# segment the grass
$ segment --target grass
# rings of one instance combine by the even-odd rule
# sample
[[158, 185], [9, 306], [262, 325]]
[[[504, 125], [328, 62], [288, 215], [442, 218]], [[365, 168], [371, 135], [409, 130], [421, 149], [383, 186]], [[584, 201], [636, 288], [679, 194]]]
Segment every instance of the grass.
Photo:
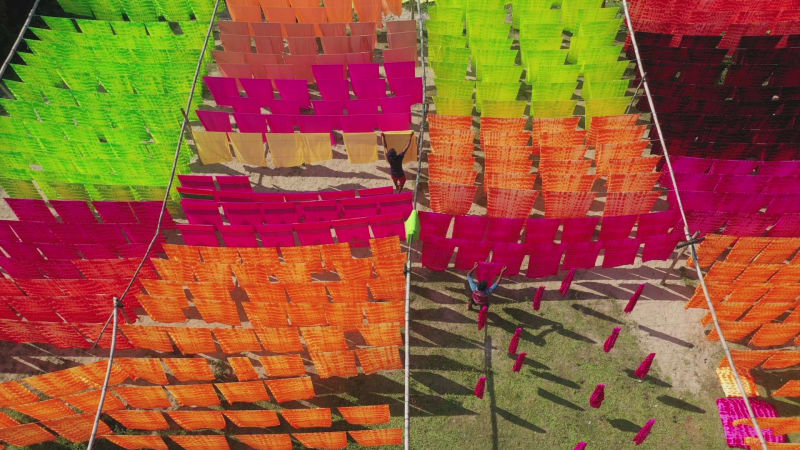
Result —
[[[412, 403], [411, 448], [438, 449], [466, 448], [487, 449], [573, 448], [579, 441], [587, 441], [592, 449], [632, 448], [634, 433], [651, 418], [658, 420], [652, 433], [642, 448], [707, 449], [727, 448], [715, 404], [716, 392], [694, 396], [670, 385], [669, 374], [660, 374], [654, 367], [643, 383], [629, 375], [647, 355], [629, 331], [634, 323], [626, 320], [622, 311], [623, 302], [615, 302], [614, 313], [605, 317], [585, 315], [572, 306], [576, 301], [546, 301], [539, 312], [532, 311], [529, 298], [491, 306], [487, 333], [476, 330], [477, 312], [466, 312], [466, 295], [461, 282], [441, 283], [435, 293], [429, 279], [423, 286], [415, 286], [412, 301]], [[514, 358], [506, 352], [513, 331], [520, 326], [524, 329], [518, 352], [527, 352], [527, 361], [520, 373], [512, 373]], [[593, 410], [587, 402], [597, 383], [606, 383], [606, 398], [601, 408]], [[616, 325], [623, 328], [614, 350], [607, 354], [602, 351], [602, 343]], [[486, 396], [481, 400], [473, 395], [474, 387], [487, 364], [487, 384]], [[484, 353], [484, 342], [491, 343], [490, 357]], [[589, 306], [591, 302], [580, 301], [580, 305]]]

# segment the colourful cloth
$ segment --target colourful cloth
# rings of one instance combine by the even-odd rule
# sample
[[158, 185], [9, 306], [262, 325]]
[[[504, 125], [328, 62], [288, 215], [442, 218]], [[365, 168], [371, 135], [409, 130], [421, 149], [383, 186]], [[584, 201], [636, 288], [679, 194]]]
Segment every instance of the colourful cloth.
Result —
[[604, 344], [604, 352], [607, 353], [614, 347], [617, 339], [620, 333], [621, 329], [620, 327], [615, 327], [612, 332], [607, 339]]
[[333, 155], [330, 137], [330, 133], [303, 133], [299, 135], [303, 148], [304, 159], [306, 164], [312, 164], [333, 159]]
[[228, 147], [228, 140], [227, 133], [223, 132], [213, 132], [193, 130], [192, 134], [197, 148], [198, 155], [202, 164], [213, 164], [232, 161], [232, 156]]
[[399, 153], [401, 153], [411, 138], [412, 143], [409, 149], [403, 159], [403, 164], [407, 164], [418, 160], [418, 141], [414, 132], [410, 131], [393, 131], [389, 132], [385, 132], [387, 146], [389, 147], [386, 150], [393, 148]]
[[240, 162], [247, 165], [262, 167], [266, 166], [266, 152], [262, 134], [260, 133], [230, 133], [230, 138], [234, 153]]
[[509, 346], [508, 350], [509, 354], [516, 354], [519, 342], [523, 329], [521, 328], [517, 328], [509, 344]]
[[297, 135], [293, 133], [267, 133], [267, 139], [274, 167], [294, 167], [302, 165], [304, 161], [302, 148], [299, 145], [299, 140]]
[[361, 164], [374, 162], [378, 160], [377, 149], [377, 139], [374, 133], [369, 132], [367, 133], [344, 133], [344, 142], [350, 163], [355, 164]]

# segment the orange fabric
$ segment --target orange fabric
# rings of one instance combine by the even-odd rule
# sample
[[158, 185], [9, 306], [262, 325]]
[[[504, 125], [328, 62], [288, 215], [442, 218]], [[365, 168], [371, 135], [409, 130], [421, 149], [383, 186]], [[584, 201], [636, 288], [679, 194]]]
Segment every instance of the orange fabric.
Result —
[[721, 261], [723, 262], [718, 262], [712, 266], [705, 277], [707, 282], [712, 283], [722, 283], [731, 282], [743, 272], [747, 265], [743, 264], [738, 264]]
[[241, 22], [262, 22], [261, 9], [257, 6], [248, 5], [231, 2], [228, 6], [228, 10], [233, 20]]
[[563, 192], [545, 191], [543, 194], [545, 201], [545, 217], [552, 218], [562, 218], [585, 217], [587, 214], [595, 197], [595, 192]]
[[199, 264], [180, 261], [181, 260], [172, 260], [153, 258], [151, 262], [162, 279], [172, 281], [195, 281], [193, 268]]
[[38, 425], [31, 423], [0, 429], [0, 440], [8, 443], [14, 445], [25, 447], [44, 442], [55, 441], [57, 437]]
[[267, 380], [266, 383], [276, 402], [280, 403], [297, 400], [305, 400], [313, 398], [316, 395], [310, 377], [307, 376], [303, 377], [272, 380]]
[[170, 435], [169, 438], [176, 442], [180, 446], [187, 450], [226, 450], [230, 448], [224, 435]]
[[219, 406], [220, 402], [219, 398], [213, 388], [213, 384], [198, 384], [194, 385], [171, 385], [166, 387], [172, 396], [175, 397], [179, 405], [186, 406]]
[[193, 410], [191, 411], [168, 411], [167, 413], [171, 419], [184, 429], [188, 430], [209, 429], [225, 429], [226, 423], [221, 411], [203, 411]]
[[431, 209], [435, 212], [457, 215], [463, 215], [468, 213], [471, 207], [478, 187], [472, 184], [466, 185], [435, 181], [431, 180], [429, 183], [429, 192], [431, 200]]
[[19, 425], [19, 422], [11, 417], [4, 413], [0, 413], [0, 429], [9, 427], [17, 425]]
[[640, 114], [628, 114], [612, 116], [600, 116], [592, 118], [592, 129], [613, 128], [629, 127], [636, 125], [640, 118]]
[[269, 402], [270, 398], [262, 381], [251, 381], [249, 382], [241, 382], [215, 383], [216, 388], [221, 392], [226, 401], [230, 404], [238, 402], [247, 403], [252, 403], [260, 401]]
[[359, 303], [368, 302], [369, 298], [367, 290], [366, 280], [357, 280], [355, 281], [329, 282], [324, 285], [330, 293], [334, 303]]
[[[749, 309], [753, 306], [751, 302], [747, 302], [725, 301], [715, 307], [718, 319], [723, 320], [734, 321], [740, 317]], [[700, 320], [703, 326], [711, 324], [713, 320], [710, 312]]]
[[91, 385], [68, 370], [59, 371], [25, 378], [22, 381], [43, 393], [51, 397], [59, 397], [79, 392], [88, 389]]
[[358, 376], [358, 371], [355, 360], [355, 354], [351, 349], [344, 351], [320, 352], [311, 352], [310, 356], [320, 378], [340, 377], [345, 378]]
[[640, 192], [610, 192], [607, 194], [605, 207], [603, 213], [604, 216], [611, 216], [641, 214], [645, 214], [651, 211], [655, 203], [661, 195], [660, 191], [642, 191]]
[[[374, 300], [404, 301], [405, 295], [405, 280], [404, 276], [396, 276], [392, 277], [386, 277], [380, 276], [379, 278], [369, 280], [368, 285]], [[380, 269], [378, 269], [379, 273], [380, 275]]]
[[226, 265], [237, 264], [241, 262], [241, 260], [239, 248], [219, 247], [209, 247], [201, 246], [197, 248], [205, 264], [214, 263], [221, 263]]
[[389, 347], [380, 347], [361, 349], [356, 350], [362, 368], [365, 374], [371, 374], [380, 371], [402, 369], [403, 363], [399, 355], [399, 347], [393, 346]]
[[173, 352], [173, 346], [168, 335], [163, 327], [142, 326], [126, 324], [121, 324], [120, 327], [124, 334], [136, 348], [141, 348], [164, 352]]
[[280, 422], [276, 412], [272, 410], [237, 410], [231, 411], [224, 411], [225, 416], [233, 422], [238, 427], [243, 427], [258, 428], [279, 426]]
[[304, 428], [313, 428], [317, 427], [326, 428], [332, 426], [332, 416], [330, 408], [315, 408], [313, 409], [290, 409], [282, 410], [281, 414], [288, 423], [295, 429]]
[[794, 302], [759, 302], [753, 306], [753, 308], [740, 320], [746, 322], [754, 322], [767, 323], [780, 316], [788, 310], [790, 310], [794, 304]]
[[343, 243], [326, 244], [321, 246], [321, 251], [324, 264], [326, 270], [333, 270], [333, 265], [335, 261], [345, 259], [352, 259], [352, 252], [349, 243]]
[[364, 306], [368, 323], [372, 324], [379, 323], [404, 323], [405, 319], [405, 308], [403, 303], [393, 302], [389, 303], [370, 303]]
[[132, 379], [144, 379], [154, 384], [159, 384], [164, 385], [168, 383], [160, 358], [115, 358], [115, 362], [125, 371], [127, 372]]
[[[733, 342], [740, 341], [757, 329], [762, 324], [759, 322], [752, 322], [730, 321], [720, 320], [720, 326], [725, 336], [726, 341]], [[719, 341], [719, 336], [716, 331], [716, 329], [712, 329], [711, 333], [707, 336], [709, 340], [715, 341]]]
[[325, 327], [304, 327], [300, 329], [307, 348], [309, 352], [326, 352], [344, 350], [348, 349], [347, 343], [342, 329], [334, 326], [329, 326]]
[[760, 300], [760, 302], [778, 303], [783, 302], [796, 301], [800, 295], [800, 286], [796, 285], [790, 286], [774, 286], [774, 283], [769, 283], [768, 286], [773, 286], [769, 290]]
[[288, 326], [288, 322], [286, 312], [288, 305], [281, 303], [269, 303], [243, 302], [242, 304], [246, 315], [252, 327], [257, 331], [264, 328], [275, 327], [284, 327]]
[[[395, 254], [384, 253], [377, 256], [373, 257], [375, 270], [379, 278], [405, 278], [406, 259], [406, 255], [402, 253], [393, 253]], [[369, 280], [368, 284], [371, 283], [375, 280]]]
[[[428, 120], [429, 128], [433, 130], [446, 129], [470, 129], [473, 122], [472, 116], [454, 116], [438, 114], [429, 114], [427, 118]], [[482, 122], [488, 119], [482, 118]]]
[[339, 449], [346, 448], [348, 445], [346, 432], [342, 431], [340, 432], [335, 432], [302, 433], [292, 433], [292, 436], [299, 440], [303, 445], [309, 448], [320, 449]]
[[582, 144], [566, 146], [540, 146], [539, 151], [541, 160], [583, 160], [586, 153], [586, 146]]
[[[731, 369], [730, 367], [718, 367], [716, 371], [718, 379], [726, 397], [742, 397], [742, 394], [737, 385]], [[758, 389], [748, 371], [740, 370], [738, 372], [740, 376], [745, 393], [748, 397], [753, 396], [758, 396]]]
[[[800, 417], [757, 417], [757, 422], [762, 429], [767, 428], [772, 430], [776, 434], [791, 434], [800, 432]], [[748, 425], [752, 426], [752, 418], [746, 418], [744, 419], [738, 419], [733, 422], [733, 426], [744, 425]]]
[[348, 280], [352, 281], [357, 280], [369, 280], [372, 276], [372, 258], [358, 258], [360, 259], [341, 260], [334, 262], [335, 269], [339, 276], [344, 280]]
[[381, 405], [355, 406], [353, 407], [339, 407], [338, 411], [349, 424], [356, 425], [371, 425], [387, 423], [391, 420], [389, 404], [383, 404]]
[[146, 290], [147, 290], [148, 294], [154, 297], [185, 298], [185, 292], [183, 287], [183, 283], [163, 280], [155, 280], [141, 279], [139, 281]]
[[462, 166], [460, 167], [447, 164], [441, 164], [437, 165], [429, 165], [429, 175], [430, 181], [449, 183], [460, 185], [473, 185], [477, 178], [478, 172]]
[[762, 263], [766, 264], [775, 263], [782, 263], [792, 257], [800, 247], [800, 238], [771, 238], [766, 248], [759, 254], [755, 260], [756, 263]]
[[231, 277], [230, 283], [226, 285], [220, 284], [213, 282], [205, 282], [185, 283], [190, 290], [193, 296], [197, 298], [216, 299], [226, 299], [230, 297], [230, 291], [233, 287], [233, 282]]
[[726, 262], [748, 264], [769, 244], [771, 238], [740, 238], [735, 244], [725, 259]]
[[189, 262], [200, 263], [202, 262], [200, 254], [198, 250], [200, 247], [164, 243], [162, 246], [165, 252], [170, 260], [180, 260]]
[[537, 174], [529, 174], [525, 168], [515, 167], [508, 165], [487, 164], [486, 171], [484, 177], [484, 189], [492, 188], [526, 190], [532, 190], [535, 184]]
[[586, 192], [591, 191], [597, 177], [596, 175], [577, 174], [545, 173], [542, 174], [542, 191], [549, 191], [572, 192]]
[[328, 324], [336, 326], [347, 332], [356, 331], [363, 323], [363, 306], [358, 304], [336, 303], [325, 305], [325, 313]]
[[[441, 136], [438, 140], [434, 140], [434, 134], [432, 131], [431, 136], [431, 154], [436, 154], [461, 157], [471, 157], [474, 149], [474, 144], [472, 143], [472, 139], [456, 140], [455, 141], [451, 140], [446, 136]], [[474, 139], [474, 132], [469, 132], [464, 135]]]
[[527, 122], [527, 118], [501, 118], [481, 117], [480, 120], [481, 132], [504, 132], [520, 130], [524, 129]]
[[633, 142], [638, 141], [646, 137], [649, 125], [643, 125], [614, 128], [596, 128], [593, 123], [587, 135], [587, 142], [591, 147], [600, 144], [626, 142]]
[[354, 9], [357, 13], [360, 22], [375, 22], [380, 25], [382, 24], [381, 9], [381, 3], [374, 0], [353, 0]]
[[363, 337], [367, 345], [376, 347], [389, 346], [398, 346], [403, 345], [401, 331], [402, 325], [394, 323], [376, 323], [378, 324], [361, 325], [358, 330]]
[[215, 300], [211, 300], [195, 298], [192, 301], [205, 322], [210, 323], [222, 323], [228, 325], [237, 326], [242, 325], [233, 299]]
[[211, 283], [227, 287], [229, 290], [233, 288], [233, 283], [232, 272], [229, 264], [210, 262], [212, 263], [207, 262], [200, 265], [196, 265], [193, 270], [198, 282], [207, 283]]
[[[174, 299], [163, 297], [152, 297], [144, 295], [137, 295], [137, 299], [145, 310], [146, 314], [150, 316], [155, 322], [174, 323], [184, 323], [187, 319], [183, 312], [182, 308], [185, 307], [178, 302], [179, 299]], [[185, 297], [181, 300], [186, 301]]]
[[217, 349], [212, 337], [210, 329], [204, 328], [168, 328], [168, 333], [177, 346], [181, 353], [187, 354], [210, 353], [216, 353]]
[[278, 280], [282, 283], [304, 283], [312, 281], [309, 269], [304, 263], [296, 263], [292, 264], [284, 264], [277, 266], [276, 273]]
[[259, 352], [263, 350], [253, 330], [244, 328], [216, 328], [212, 331], [224, 354], [232, 354], [248, 352]]
[[259, 378], [252, 364], [251, 360], [247, 357], [229, 357], [227, 359], [233, 370], [236, 377], [239, 381], [244, 381], [255, 380]]
[[311, 283], [285, 283], [284, 286], [289, 297], [292, 303], [328, 303], [328, 298], [326, 290], [326, 283], [313, 282]]
[[652, 172], [650, 173], [616, 174], [609, 175], [607, 187], [608, 192], [650, 191], [654, 188], [661, 174], [660, 172]]
[[653, 172], [661, 158], [660, 156], [654, 156], [648, 157], [626, 159], [610, 159], [607, 163], [607, 170], [608, 174], [621, 173], [644, 173]]
[[271, 265], [279, 263], [278, 249], [273, 247], [260, 248], [236, 248], [244, 265], [253, 264], [264, 264]]
[[403, 430], [400, 428], [389, 428], [387, 429], [366, 430], [356, 431], [349, 431], [350, 436], [361, 446], [378, 446], [399, 445], [403, 445]]
[[783, 265], [773, 276], [770, 280], [770, 284], [778, 285], [783, 284], [787, 284], [796, 283], [800, 278], [800, 265]]
[[[323, 268], [322, 264], [323, 262], [321, 250], [322, 250], [322, 245], [312, 245], [308, 246], [282, 247], [281, 252], [286, 264], [305, 264], [308, 271], [315, 273], [322, 272]], [[289, 280], [280, 280], [284, 282]]]
[[437, 166], [445, 170], [450, 169], [454, 169], [466, 171], [471, 171], [474, 167], [474, 158], [466, 158], [458, 156], [454, 156], [437, 154], [429, 154], [429, 164], [433, 166], [432, 170], [435, 174]]
[[[70, 395], [62, 398], [64, 401], [86, 413], [96, 412], [97, 407], [99, 403], [101, 393], [100, 389], [88, 392]], [[105, 411], [110, 411], [122, 409], [126, 407], [119, 398], [112, 394], [108, 394], [105, 398], [103, 409]]]
[[742, 272], [735, 281], [738, 284], [749, 284], [766, 283], [769, 278], [778, 271], [778, 270], [783, 265], [777, 264], [749, 264]]
[[762, 364], [762, 369], [782, 369], [791, 367], [800, 364], [800, 351], [781, 351], [779, 352], [774, 352], [767, 361]]
[[[709, 290], [710, 299], [715, 306], [722, 302], [723, 298], [731, 292], [732, 286], [726, 283], [708, 283], [707, 286]], [[695, 290], [695, 294], [690, 298], [685, 307], [686, 309], [693, 308], [699, 308], [708, 309], [706, 300], [701, 286], [698, 286]]]
[[266, 370], [268, 377], [293, 377], [306, 375], [306, 370], [302, 359], [299, 354], [292, 354], [290, 355], [266, 356], [260, 356], [259, 360]]
[[544, 160], [540, 162], [538, 170], [543, 176], [544, 174], [579, 175], [588, 174], [592, 165], [591, 161], [587, 160]]
[[284, 286], [279, 283], [264, 283], [262, 284], [247, 284], [243, 286], [244, 290], [247, 292], [248, 297], [251, 302], [278, 303], [287, 303], [288, 301], [287, 295]]
[[563, 131], [554, 131], [550, 132], [546, 131], [537, 131], [534, 127], [533, 138], [532, 140], [535, 153], [540, 147], [569, 147], [579, 145], [584, 145], [585, 141], [586, 132], [577, 130]]
[[[91, 435], [95, 413], [79, 415], [54, 420], [44, 421], [41, 423], [70, 442], [80, 443], [88, 441]], [[99, 421], [97, 431], [98, 435], [110, 434], [112, 431], [105, 422]]]
[[210, 365], [206, 359], [202, 358], [164, 358], [163, 361], [177, 379], [184, 382], [189, 381], [213, 381], [215, 377]]
[[[772, 355], [775, 352], [767, 351], [739, 350], [734, 349], [730, 351], [737, 369], [743, 370], [748, 370], [748, 371], [757, 367]], [[727, 358], [723, 358], [720, 363], [720, 367], [730, 367]]]
[[169, 425], [163, 415], [161, 411], [145, 410], [122, 410], [108, 413], [112, 418], [127, 428], [139, 430], [164, 430], [169, 429]]
[[245, 435], [233, 435], [245, 444], [258, 450], [292, 450], [293, 446], [290, 435], [288, 434], [249, 434]]
[[790, 380], [787, 382], [777, 390], [773, 394], [774, 397], [800, 397], [800, 380]]
[[734, 285], [730, 291], [730, 294], [727, 301], [737, 301], [753, 303], [757, 301], [770, 291], [769, 284], [764, 284], [750, 285], [744, 284], [746, 285]]
[[255, 331], [265, 350], [274, 353], [281, 353], [302, 352], [304, 349], [300, 340], [298, 329], [294, 327], [266, 328]]
[[492, 188], [487, 188], [487, 202], [488, 216], [493, 217], [518, 218], [528, 218], [538, 197], [539, 191], [510, 189]]
[[750, 346], [763, 347], [771, 347], [783, 345], [791, 340], [800, 333], [800, 323], [793, 323], [789, 324], [781, 323], [765, 323], [755, 334], [750, 341]]
[[146, 409], [163, 409], [170, 408], [171, 404], [165, 392], [161, 386], [118, 386], [113, 389], [131, 408]]
[[39, 397], [17, 381], [7, 381], [9, 382], [0, 383], [0, 407], [6, 407], [38, 401]]
[[[800, 449], [800, 445], [793, 443], [783, 443], [767, 442], [767, 450], [796, 450]], [[760, 440], [756, 437], [745, 437], [745, 445], [749, 446], [750, 450], [759, 450], [763, 449]]]
[[559, 132], [576, 131], [581, 117], [565, 117], [563, 118], [533, 118], [532, 120], [533, 130], [538, 133], [545, 132]]
[[700, 245], [698, 249], [698, 254], [701, 268], [707, 268], [713, 264], [725, 250], [737, 240], [736, 236], [713, 234], [707, 234], [704, 241]]
[[[105, 375], [107, 368], [107, 363], [102, 360], [92, 363], [67, 369], [63, 372], [68, 372], [68, 376], [73, 376], [99, 388], [104, 383]], [[114, 385], [122, 383], [129, 378], [129, 374], [117, 366], [112, 366], [112, 368], [109, 380], [109, 385]]]
[[270, 275], [274, 274], [278, 264], [248, 263], [249, 264], [233, 265], [232, 264], [231, 269], [237, 279], [239, 286], [256, 286], [271, 285], [269, 278]]
[[159, 435], [107, 435], [102, 437], [125, 449], [139, 449], [144, 448], [160, 450], [168, 448], [162, 437]]
[[70, 408], [64, 401], [57, 399], [50, 399], [16, 406], [12, 408], [19, 412], [34, 418], [40, 421], [54, 419], [58, 419], [64, 417], [76, 415], [77, 413]]
[[325, 304], [319, 303], [317, 304], [305, 303], [299, 304], [288, 304], [288, 315], [293, 327], [316, 326], [326, 325], [327, 321], [325, 317]]
[[482, 146], [507, 146], [512, 147], [527, 146], [527, 145], [531, 138], [531, 133], [523, 130], [505, 131], [486, 131], [481, 128], [480, 141]]

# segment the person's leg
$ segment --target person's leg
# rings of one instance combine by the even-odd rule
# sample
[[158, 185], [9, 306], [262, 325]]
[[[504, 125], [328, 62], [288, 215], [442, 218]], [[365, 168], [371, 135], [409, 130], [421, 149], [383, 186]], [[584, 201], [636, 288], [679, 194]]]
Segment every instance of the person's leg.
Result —
[[397, 191], [399, 192], [403, 190], [406, 181], [406, 177], [404, 174], [403, 176], [399, 178], [398, 183], [399, 187], [398, 185]]
[[392, 175], [391, 177], [393, 184], [395, 188], [396, 190], [398, 186], [398, 178]]

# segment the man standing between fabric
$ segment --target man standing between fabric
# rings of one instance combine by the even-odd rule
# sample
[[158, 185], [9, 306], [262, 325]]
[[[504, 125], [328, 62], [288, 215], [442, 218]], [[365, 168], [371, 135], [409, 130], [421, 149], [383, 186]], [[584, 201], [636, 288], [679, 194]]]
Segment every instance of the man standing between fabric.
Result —
[[398, 193], [402, 190], [406, 181], [406, 177], [403, 167], [403, 160], [406, 153], [412, 145], [413, 133], [410, 135], [408, 143], [402, 153], [398, 153], [396, 149], [392, 148], [390, 149], [387, 143], [386, 137], [384, 133], [382, 133], [382, 138], [384, 146], [386, 150], [385, 155], [386, 159], [390, 166], [390, 175]]
[[478, 266], [477, 262], [467, 274], [467, 280], [473, 295], [468, 302], [468, 310], [472, 310], [473, 303], [480, 308], [484, 306], [489, 306], [489, 297], [498, 286], [503, 274], [508, 269], [504, 266], [491, 286], [490, 287], [488, 281], [480, 281], [476, 283], [472, 275]]

